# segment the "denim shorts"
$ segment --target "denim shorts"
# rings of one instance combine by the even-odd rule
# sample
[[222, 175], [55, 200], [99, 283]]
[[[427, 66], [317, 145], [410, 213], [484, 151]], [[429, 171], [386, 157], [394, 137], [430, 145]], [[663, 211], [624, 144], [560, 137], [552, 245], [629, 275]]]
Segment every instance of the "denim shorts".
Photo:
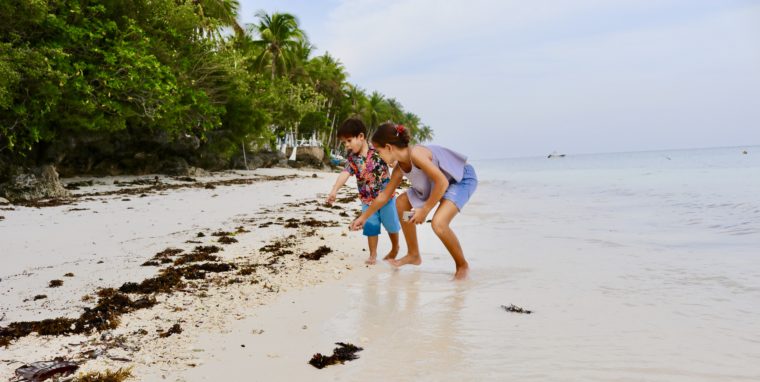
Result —
[[[401, 229], [401, 227], [396, 208], [396, 198], [394, 197], [389, 201], [379, 210], [367, 219], [364, 225], [363, 232], [364, 236], [379, 236], [381, 232], [381, 225], [385, 227], [385, 230], [389, 233], [398, 233]], [[366, 211], [369, 206], [366, 204], [362, 204], [362, 212]]]
[[477, 188], [478, 182], [477, 176], [473, 167], [468, 163], [464, 168], [464, 174], [462, 180], [458, 182], [451, 181], [443, 197], [443, 198], [451, 201], [455, 204], [458, 210], [461, 211]]

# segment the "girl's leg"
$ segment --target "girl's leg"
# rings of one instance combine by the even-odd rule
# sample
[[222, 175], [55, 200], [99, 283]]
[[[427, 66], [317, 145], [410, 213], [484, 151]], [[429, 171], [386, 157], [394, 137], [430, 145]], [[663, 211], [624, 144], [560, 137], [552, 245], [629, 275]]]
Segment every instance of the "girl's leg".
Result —
[[379, 238], [378, 236], [367, 236], [369, 249], [370, 253], [369, 254], [369, 258], [364, 262], [367, 264], [376, 264], [377, 249]]
[[399, 260], [391, 259], [387, 260], [394, 266], [399, 266], [409, 264], [417, 265], [421, 264], [421, 257], [420, 259], [416, 230], [416, 226], [412, 223], [404, 222], [402, 217], [404, 211], [410, 211], [412, 207], [408, 199], [408, 196], [404, 193], [396, 199], [396, 206], [400, 222], [407, 246], [408, 254]]
[[456, 267], [455, 279], [459, 280], [466, 278], [469, 270], [468, 264], [464, 257], [463, 251], [458, 239], [453, 231], [450, 227], [450, 223], [458, 213], [458, 209], [454, 203], [446, 199], [442, 199], [432, 219], [431, 223], [433, 230], [443, 243], [455, 261]]
[[392, 247], [389, 253], [385, 256], [383, 260], [388, 260], [395, 259], [398, 253], [399, 247], [399, 234], [397, 233], [389, 233], [389, 236], [391, 241]]

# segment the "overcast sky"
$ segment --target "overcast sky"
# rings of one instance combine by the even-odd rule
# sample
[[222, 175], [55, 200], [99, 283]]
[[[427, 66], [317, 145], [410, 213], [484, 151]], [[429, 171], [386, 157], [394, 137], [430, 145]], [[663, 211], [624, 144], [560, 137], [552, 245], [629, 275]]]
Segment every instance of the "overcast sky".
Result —
[[725, 0], [491, 0], [444, 1], [436, 0], [295, 0], [265, 1], [241, 0], [241, 22], [254, 22], [256, 10], [288, 12], [297, 16], [319, 54], [328, 51], [345, 65], [350, 81], [368, 90], [376, 90], [395, 98], [435, 130], [434, 143], [448, 146], [476, 158], [544, 155], [555, 150], [564, 153], [587, 153], [760, 144], [760, 1]]

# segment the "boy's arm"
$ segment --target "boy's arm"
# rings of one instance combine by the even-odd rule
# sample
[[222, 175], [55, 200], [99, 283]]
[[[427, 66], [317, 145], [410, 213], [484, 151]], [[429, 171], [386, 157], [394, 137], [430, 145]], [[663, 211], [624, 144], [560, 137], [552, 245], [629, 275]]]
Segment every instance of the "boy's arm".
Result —
[[345, 170], [340, 173], [331, 191], [328, 196], [327, 201], [328, 204], [332, 204], [335, 200], [337, 195], [338, 190], [347, 182], [351, 175], [348, 171]]
[[371, 202], [366, 211], [365, 211], [352, 223], [351, 228], [353, 230], [358, 230], [370, 216], [379, 210], [390, 200], [403, 179], [403, 175], [400, 169], [394, 169], [389, 182], [381, 193]]

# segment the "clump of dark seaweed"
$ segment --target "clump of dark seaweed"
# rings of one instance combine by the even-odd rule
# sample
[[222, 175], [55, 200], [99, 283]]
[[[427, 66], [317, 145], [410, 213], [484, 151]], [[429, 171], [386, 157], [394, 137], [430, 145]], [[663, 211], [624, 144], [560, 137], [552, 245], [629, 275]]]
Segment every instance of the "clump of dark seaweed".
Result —
[[310, 253], [303, 254], [298, 257], [303, 258], [304, 258], [308, 260], [318, 260], [322, 257], [332, 252], [332, 249], [326, 246], [321, 246], [316, 250]]
[[59, 287], [63, 285], [63, 281], [58, 279], [54, 279], [56, 280], [51, 280], [49, 283], [49, 287], [52, 288], [54, 288]]
[[239, 270], [237, 274], [239, 275], [246, 276], [253, 274], [256, 272], [256, 268], [261, 265], [255, 264], [251, 265], [248, 265], [244, 266]]
[[355, 354], [364, 349], [348, 343], [339, 342], [335, 345], [340, 345], [333, 350], [333, 354], [330, 356], [326, 356], [316, 352], [308, 363], [317, 368], [321, 369], [327, 366], [336, 364], [338, 363], [343, 364], [344, 362], [354, 360], [360, 358]]
[[192, 253], [183, 256], [178, 259], [173, 263], [176, 265], [181, 265], [187, 263], [193, 262], [210, 261], [217, 261], [219, 257], [210, 254], [220, 252], [221, 248], [217, 246], [196, 246]]
[[33, 299], [35, 301], [42, 299], [45, 299], [49, 296], [45, 295], [41, 294], [42, 295], [35, 295]]
[[120, 292], [127, 293], [139, 293], [143, 294], [162, 293], [167, 293], [184, 285], [182, 281], [182, 273], [178, 268], [171, 267], [161, 271], [158, 276], [146, 279], [139, 283], [129, 282], [123, 284], [119, 289]]
[[154, 260], [149, 260], [151, 261], [147, 261], [141, 264], [141, 266], [160, 266], [160, 264], [159, 262]]
[[293, 244], [284, 240], [280, 240], [265, 246], [260, 249], [261, 252], [271, 253], [275, 256], [282, 256], [294, 253], [294, 252], [286, 248], [290, 248]]
[[339, 225], [339, 223], [338, 222], [330, 221], [322, 221], [311, 218], [305, 220], [301, 222], [301, 225], [305, 225], [305, 226], [314, 228], [321, 227], [334, 227]]
[[519, 313], [526, 314], [530, 314], [533, 312], [532, 311], [524, 309], [520, 307], [510, 304], [509, 306], [501, 305], [501, 308], [508, 312]]
[[357, 198], [356, 194], [352, 196], [349, 196], [341, 198], [336, 199], [336, 202], [345, 204], [346, 203], [350, 203], [354, 202]]
[[198, 232], [196, 236], [197, 237], [199, 238], [207, 236], [202, 232]]
[[65, 274], [64, 273], [64, 277], [74, 277], [74, 274], [70, 272]]
[[181, 334], [183, 330], [179, 324], [174, 324], [170, 329], [165, 332], [158, 335], [162, 338], [166, 338], [174, 334]]
[[242, 233], [246, 233], [251, 232], [248, 230], [244, 228], [246, 227], [242, 226], [237, 226], [236, 229], [235, 233], [239, 234]]
[[157, 252], [155, 256], [154, 254], [154, 259], [158, 259], [168, 257], [174, 256], [183, 252], [183, 250], [181, 249], [172, 248], [168, 248], [158, 253]]
[[238, 240], [232, 237], [227, 236], [223, 236], [218, 239], [218, 241], [219, 243], [224, 244], [228, 244], [237, 243], [238, 241]]
[[0, 329], [0, 346], [7, 346], [14, 340], [28, 335], [35, 332], [41, 335], [59, 335], [88, 333], [93, 330], [100, 331], [117, 327], [119, 323], [119, 316], [125, 313], [151, 307], [157, 302], [152, 298], [142, 298], [133, 301], [127, 296], [110, 288], [97, 292], [101, 297], [96, 305], [92, 308], [86, 308], [79, 318], [68, 318], [62, 317], [40, 321], [22, 322], [14, 322], [5, 327]]
[[224, 263], [206, 263], [202, 264], [194, 264], [180, 269], [186, 279], [205, 279], [205, 273], [216, 273], [227, 272], [232, 270], [236, 270], [238, 268], [234, 264]]
[[233, 234], [231, 232], [221, 231], [222, 230], [214, 232], [210, 235], [214, 236], [219, 237], [229, 236]]

